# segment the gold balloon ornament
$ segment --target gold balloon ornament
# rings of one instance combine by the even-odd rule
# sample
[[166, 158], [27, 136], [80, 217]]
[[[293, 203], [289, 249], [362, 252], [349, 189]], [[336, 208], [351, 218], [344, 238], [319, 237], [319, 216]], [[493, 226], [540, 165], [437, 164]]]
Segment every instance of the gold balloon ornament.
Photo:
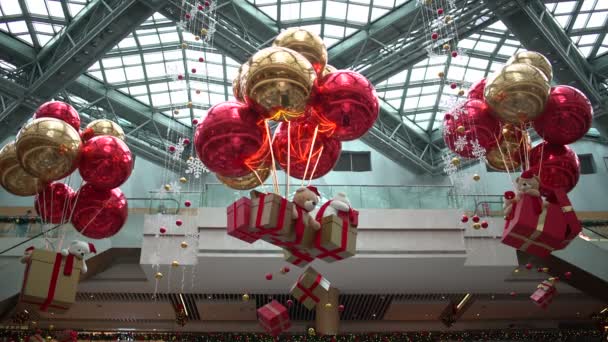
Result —
[[10, 142], [0, 150], [0, 185], [8, 192], [14, 195], [21, 196], [32, 196], [43, 190], [44, 184], [41, 180], [28, 174], [19, 163], [17, 156], [15, 142]]
[[155, 279], [159, 280], [163, 278], [163, 274], [160, 272], [156, 272], [155, 275]]
[[216, 176], [220, 182], [233, 189], [238, 190], [248, 190], [253, 189], [261, 185], [270, 175], [270, 167], [263, 167], [257, 170], [256, 169], [257, 175], [253, 171], [248, 174], [244, 176], [238, 177], [227, 177], [216, 174]]
[[438, 75], [439, 78], [444, 78], [445, 77], [445, 73], [443, 72], [439, 72]]
[[278, 121], [291, 120], [303, 116], [313, 84], [316, 79], [316, 74], [311, 63], [298, 53], [290, 49], [279, 47], [271, 47], [261, 50], [252, 56], [247, 76], [241, 79], [241, 85], [246, 102], [259, 112], [263, 113], [264, 117]]
[[537, 68], [546, 76], [549, 82], [552, 80], [553, 73], [552, 72], [552, 66], [549, 60], [543, 55], [537, 52], [531, 51], [523, 51], [517, 53], [510, 58], [505, 64], [514, 64], [519, 63], [528, 64]]
[[104, 135], [110, 135], [120, 139], [126, 142], [126, 137], [124, 132], [122, 128], [116, 123], [110, 120], [104, 119], [99, 119], [91, 122], [86, 126], [85, 131], [89, 129], [93, 132], [93, 136]]
[[463, 89], [459, 89], [458, 94], [458, 96], [464, 96], [465, 92]]
[[188, 48], [188, 44], [186, 43], [182, 43], [181, 46], [182, 49], [187, 49]]
[[179, 267], [180, 265], [178, 261], [174, 260], [171, 265], [173, 267]]
[[275, 39], [273, 46], [287, 48], [295, 51], [299, 53], [309, 61], [318, 75], [322, 75], [327, 64], [328, 56], [327, 49], [324, 42], [317, 34], [301, 28], [289, 28], [278, 35]]
[[204, 28], [203, 27], [200, 31], [200, 35], [203, 37], [207, 36], [208, 32], [208, 30]]
[[175, 109], [177, 110], [175, 110], [172, 112], [176, 115], [179, 114], [179, 110]]
[[26, 172], [44, 182], [49, 182], [63, 178], [72, 173], [78, 166], [82, 144], [80, 135], [74, 128], [65, 122], [54, 118], [40, 118], [27, 123], [19, 132], [16, 139], [16, 151], [19, 162]]
[[484, 92], [485, 98], [488, 103], [494, 111], [495, 116], [505, 122], [513, 123], [517, 124], [535, 119], [542, 113], [550, 92], [550, 85], [546, 76], [537, 68], [527, 64], [518, 63], [514, 64], [506, 65], [488, 78]]
[[245, 294], [242, 295], [242, 300], [246, 302], [250, 300], [250, 296], [249, 295], [245, 293]]
[[445, 15], [444, 22], [447, 24], [451, 23], [453, 18], [452, 17], [451, 15], [447, 15], [446, 17]]
[[200, 40], [200, 36], [196, 35], [195, 37], [195, 41], [199, 41]]
[[188, 248], [189, 245], [188, 244], [186, 241], [182, 241], [180, 244], [180, 247], [183, 249]]
[[443, 45], [443, 50], [450, 50], [450, 44], [447, 44], [447, 43]]

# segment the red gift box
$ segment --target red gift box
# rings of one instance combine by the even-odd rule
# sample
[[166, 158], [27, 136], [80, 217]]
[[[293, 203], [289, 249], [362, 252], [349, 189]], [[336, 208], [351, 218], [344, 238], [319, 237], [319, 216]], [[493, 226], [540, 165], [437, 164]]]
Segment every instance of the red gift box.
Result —
[[266, 194], [253, 191], [252, 194], [252, 220], [249, 227], [249, 232], [265, 240], [271, 242], [273, 238], [282, 241], [289, 241], [293, 239], [292, 204], [284, 198], [276, 194], [270, 193]]
[[291, 324], [290, 322], [287, 308], [277, 301], [273, 299], [273, 301], [261, 307], [257, 310], [258, 320], [264, 329], [270, 334], [275, 336], [286, 330], [290, 328]]
[[582, 227], [579, 220], [569, 199], [566, 192], [562, 190], [555, 190], [552, 194], [551, 198], [555, 201], [556, 205], [551, 208], [557, 212], [555, 215], [550, 217], [560, 217], [559, 213], [561, 212], [562, 216], [559, 222], [551, 222], [547, 221], [547, 224], [559, 225], [563, 226], [561, 230], [563, 232], [562, 239], [563, 240], [559, 246], [559, 249], [563, 249], [575, 238], [579, 235], [582, 230]]
[[348, 220], [344, 220], [337, 216], [331, 215], [332, 216], [323, 217], [321, 223], [323, 228], [317, 234], [315, 238], [314, 247], [312, 254], [317, 258], [331, 263], [340, 260], [354, 256], [356, 252], [357, 229], [350, 224]]
[[243, 197], [227, 207], [227, 231], [228, 235], [232, 236], [248, 243], [252, 243], [258, 240], [257, 236], [249, 231], [251, 219], [251, 201], [248, 197]]
[[534, 302], [534, 303], [543, 308], [545, 308], [549, 305], [553, 298], [557, 293], [557, 291], [553, 283], [549, 281], [544, 281], [538, 285], [536, 290], [530, 297]]
[[547, 257], [556, 247], [545, 243], [547, 235], [553, 235], [554, 227], [546, 227], [545, 220], [549, 210], [542, 210], [542, 200], [540, 197], [523, 194], [518, 202], [513, 203], [512, 218], [506, 220], [502, 239], [502, 243], [541, 257]]

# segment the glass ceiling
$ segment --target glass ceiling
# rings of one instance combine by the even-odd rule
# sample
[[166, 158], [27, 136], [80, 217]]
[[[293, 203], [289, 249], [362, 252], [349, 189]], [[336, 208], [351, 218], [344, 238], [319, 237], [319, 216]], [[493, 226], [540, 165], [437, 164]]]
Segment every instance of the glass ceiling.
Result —
[[[231, 83], [240, 64], [211, 47], [203, 48], [191, 33], [179, 32], [175, 23], [157, 13], [151, 17], [86, 71], [91, 76], [151, 107], [186, 124], [191, 125], [191, 118], [204, 116], [211, 105], [232, 99]], [[509, 57], [522, 48], [520, 42], [498, 21], [484, 29], [459, 40], [458, 47], [463, 53], [457, 57], [443, 56], [429, 57], [376, 84], [379, 96], [397, 113], [402, 115], [404, 123], [422, 134], [430, 135], [440, 129], [444, 112], [460, 98], [458, 94], [472, 83], [501, 67]], [[322, 35], [328, 48], [409, 0], [247, 0], [273, 19], [281, 29], [294, 26], [303, 27]], [[43, 46], [92, 0], [0, 0], [0, 29], [38, 48]], [[591, 60], [608, 52], [608, 0], [589, 0], [567, 1], [545, 0], [546, 6], [583, 54]], [[185, 50], [180, 45], [184, 42], [189, 46]], [[450, 87], [451, 83], [457, 83], [455, 90]]]

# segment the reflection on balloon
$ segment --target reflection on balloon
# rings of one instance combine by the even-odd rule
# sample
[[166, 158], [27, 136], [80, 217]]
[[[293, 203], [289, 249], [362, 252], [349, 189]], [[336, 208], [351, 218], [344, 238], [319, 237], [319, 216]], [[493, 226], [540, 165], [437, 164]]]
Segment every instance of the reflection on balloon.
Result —
[[256, 124], [257, 115], [246, 106], [237, 102], [223, 102], [212, 107], [202, 123], [198, 125], [195, 133], [194, 142], [198, 156], [205, 166], [211, 171], [227, 177], [241, 177], [250, 173], [251, 169], [248, 160], [259, 157], [258, 151], [264, 144], [266, 135], [263, 129]]
[[118, 233], [127, 221], [128, 213], [128, 206], [126, 198], [120, 189], [104, 190], [98, 190], [89, 184], [85, 184], [74, 196], [72, 223], [75, 229], [85, 236], [92, 239], [102, 239], [110, 237]]
[[325, 44], [321, 38], [316, 34], [301, 28], [290, 28], [280, 33], [274, 40], [273, 46], [282, 47], [294, 50], [306, 58], [312, 65], [317, 74], [321, 74], [326, 66], [328, 56]]
[[583, 137], [591, 127], [593, 112], [592, 106], [590, 102], [584, 94], [576, 88], [564, 85], [560, 85], [552, 88], [544, 113], [533, 122], [533, 126], [537, 133], [549, 143], [560, 145], [565, 145], [573, 143]]
[[[472, 142], [476, 140], [486, 151], [490, 150], [497, 145], [496, 137], [500, 134], [500, 125], [497, 119], [492, 116], [490, 107], [484, 101], [475, 99], [470, 99], [444, 116], [444, 140], [449, 149], [459, 155], [466, 158], [475, 158], [473, 146]], [[457, 146], [457, 140], [463, 137], [467, 143], [463, 146]]]
[[560, 189], [569, 192], [575, 187], [579, 179], [580, 173], [580, 163], [577, 155], [570, 147], [562, 145], [556, 145], [543, 142], [532, 149], [530, 153], [530, 169], [534, 170], [536, 174], [540, 174], [541, 186], [541, 193], [545, 196], [550, 196], [552, 190]]
[[107, 135], [113, 136], [121, 140], [126, 141], [126, 137], [124, 132], [122, 128], [116, 123], [110, 120], [104, 119], [99, 119], [93, 121], [88, 124], [83, 132], [83, 140], [87, 140], [93, 138], [94, 136]]
[[75, 193], [72, 188], [65, 184], [59, 182], [55, 182], [48, 185], [39, 193], [35, 196], [35, 208], [42, 221], [46, 223], [61, 224], [69, 222], [71, 214], [71, 202]]
[[71, 126], [65, 122], [54, 118], [39, 118], [28, 123], [20, 130], [16, 140], [16, 149], [20, 164], [22, 165], [26, 172], [46, 182], [60, 179], [65, 177], [71, 173], [77, 168], [80, 156], [81, 148], [81, 141], [79, 133]]
[[319, 86], [315, 88], [312, 101], [315, 115], [319, 122], [321, 132], [342, 141], [354, 140], [365, 134], [373, 125], [379, 115], [379, 104], [375, 89], [369, 80], [362, 75], [352, 71], [339, 70], [331, 73], [322, 79]]
[[289, 49], [278, 47], [272, 47], [261, 50], [252, 56], [248, 74], [246, 79], [241, 79], [243, 92], [246, 102], [253, 107], [255, 111], [261, 114], [266, 118], [279, 121], [295, 119], [303, 115], [312, 86], [317, 76], [310, 62], [298, 53]]
[[107, 135], [103, 136], [97, 136], [87, 141], [82, 148], [82, 153], [80, 162], [79, 171], [84, 181], [93, 186], [99, 189], [113, 189], [123, 184], [129, 177], [132, 171], [133, 165], [133, 160], [131, 152], [126, 144], [121, 140], [116, 137]]
[[53, 118], [64, 121], [71, 126], [77, 131], [81, 130], [80, 129], [80, 118], [78, 113], [72, 106], [67, 103], [59, 101], [51, 101], [43, 104], [37, 109], [33, 117], [34, 119], [43, 118]]
[[520, 124], [536, 118], [542, 113], [550, 91], [549, 81], [546, 77], [539, 69], [527, 64], [518, 63], [516, 64], [507, 65], [496, 72], [487, 80], [484, 93], [485, 99], [492, 108], [495, 115], [501, 120], [505, 122]]
[[[291, 123], [290, 136], [289, 138], [287, 133], [289, 124], [285, 123], [280, 124], [273, 142], [273, 148], [275, 157], [281, 168], [287, 172], [288, 156], [288, 148], [290, 152], [289, 161], [289, 175], [295, 178], [302, 179], [315, 179], [323, 176], [331, 171], [337, 162], [341, 151], [341, 145], [340, 141], [334, 138], [325, 136], [317, 132], [316, 138], [314, 138], [314, 132], [317, 125], [313, 120], [304, 120]], [[291, 145], [287, 144], [290, 137]]]
[[537, 52], [531, 51], [521, 51], [512, 56], [507, 62], [506, 65], [511, 64], [520, 63], [527, 64], [533, 66], [537, 68], [545, 75], [549, 82], [552, 80], [552, 68], [551, 64], [547, 58], [543, 55]]
[[19, 196], [33, 196], [43, 189], [44, 183], [40, 180], [32, 176], [25, 171], [19, 163], [17, 156], [15, 142], [10, 142], [0, 150], [0, 185], [9, 193]]

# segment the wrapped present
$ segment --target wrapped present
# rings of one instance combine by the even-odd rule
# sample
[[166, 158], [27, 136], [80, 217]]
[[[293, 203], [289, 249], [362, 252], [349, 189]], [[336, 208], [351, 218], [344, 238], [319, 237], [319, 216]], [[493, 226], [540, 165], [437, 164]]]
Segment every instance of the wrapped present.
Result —
[[294, 265], [299, 267], [303, 267], [307, 265], [314, 260], [314, 257], [312, 256], [306, 251], [294, 248], [283, 248], [284, 257], [285, 261], [286, 261]]
[[287, 308], [277, 301], [273, 299], [273, 301], [261, 307], [257, 310], [258, 320], [264, 329], [270, 334], [274, 336], [278, 335], [282, 332], [290, 328], [291, 324], [290, 322]]
[[321, 299], [319, 298], [328, 292], [330, 287], [330, 282], [314, 269], [312, 267], [308, 267], [298, 278], [296, 282], [292, 287], [290, 291], [291, 295], [297, 299], [300, 303], [311, 311]]
[[545, 308], [549, 305], [553, 298], [557, 293], [557, 291], [554, 285], [551, 281], [546, 280], [542, 282], [542, 283], [538, 285], [536, 290], [530, 297], [534, 302], [534, 303], [543, 308]]
[[[563, 240], [559, 243], [560, 249], [563, 249], [575, 238], [579, 235], [582, 230], [581, 224], [568, 197], [566, 192], [562, 190], [555, 190], [552, 194], [552, 201], [557, 205], [548, 207], [548, 211], [553, 210], [557, 212], [552, 215], [547, 214], [548, 219], [559, 218], [561, 219], [557, 222], [547, 221], [546, 225], [561, 225], [562, 229], [559, 230], [564, 233], [559, 237]], [[560, 216], [560, 211], [562, 215]]]
[[251, 201], [252, 221], [249, 229], [250, 233], [254, 233], [266, 240], [275, 239], [279, 241], [288, 241], [293, 239], [292, 208], [293, 204], [277, 194], [269, 193], [268, 194], [252, 191], [251, 196]]
[[322, 217], [321, 223], [323, 228], [317, 234], [315, 239], [313, 256], [327, 262], [332, 262], [354, 256], [356, 252], [357, 229], [348, 222], [351, 222], [334, 215]]
[[505, 221], [505, 227], [503, 232], [502, 243], [541, 257], [547, 257], [555, 247], [543, 242], [541, 235], [552, 235], [554, 228], [549, 226], [545, 231], [545, 221], [548, 211], [542, 209], [542, 198], [526, 194], [522, 194], [521, 199], [513, 204], [512, 214], [512, 218]]
[[235, 237], [245, 242], [252, 243], [258, 240], [257, 236], [249, 232], [250, 224], [252, 219], [251, 214], [251, 201], [248, 197], [243, 197], [227, 207], [227, 231], [228, 235]]
[[274, 237], [265, 240], [280, 247], [301, 250], [307, 250], [312, 247], [317, 231], [311, 226], [305, 224], [304, 219], [304, 209], [296, 206], [295, 208], [298, 213], [298, 218], [292, 223], [294, 228], [292, 233], [288, 236], [284, 236], [281, 240]]
[[74, 303], [78, 284], [82, 267], [82, 261], [78, 262], [74, 262], [74, 255], [62, 256], [62, 254], [44, 250], [34, 249], [27, 263], [21, 293], [20, 300], [25, 303], [40, 305], [40, 310], [45, 311], [51, 309], [55, 312], [62, 312], [67, 310]]

